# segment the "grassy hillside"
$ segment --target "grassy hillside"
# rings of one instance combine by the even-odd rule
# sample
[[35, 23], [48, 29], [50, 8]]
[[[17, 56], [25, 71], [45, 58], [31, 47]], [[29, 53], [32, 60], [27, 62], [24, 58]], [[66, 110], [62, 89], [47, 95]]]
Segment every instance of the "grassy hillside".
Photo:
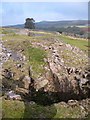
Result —
[[[78, 66], [83, 67], [86, 62], [84, 58], [82, 62], [82, 60], [80, 55], [76, 54], [69, 50], [65, 49], [66, 47], [66, 43], [71, 44], [69, 45], [75, 46], [83, 51], [83, 56], [85, 51], [86, 53], [88, 49], [87, 47], [88, 45], [88, 41], [86, 40], [73, 39], [67, 36], [61, 35], [57, 35], [57, 34], [53, 32], [37, 31], [32, 31], [30, 32], [34, 34], [31, 36], [26, 35], [28, 34], [20, 34], [24, 31], [23, 30], [23, 29], [2, 28], [4, 29], [0, 29], [0, 34], [3, 33], [2, 40], [2, 42], [5, 48], [9, 49], [16, 53], [19, 53], [26, 56], [26, 60], [24, 61], [18, 61], [12, 60], [12, 57], [9, 58], [3, 65], [3, 69], [9, 69], [16, 75], [12, 78], [14, 79], [7, 79], [6, 84], [12, 86], [11, 90], [13, 88], [13, 84], [15, 85], [15, 82], [20, 80], [19, 78], [23, 76], [23, 75], [28, 76], [28, 69], [29, 65], [31, 67], [32, 77], [36, 80], [38, 81], [38, 79], [43, 77], [45, 75], [49, 76], [49, 81], [52, 80], [48, 74], [45, 74], [49, 72], [47, 64], [45, 61], [45, 58], [48, 58], [52, 60], [51, 54], [54, 57], [55, 51], [56, 50], [52, 51], [51, 48], [53, 49], [53, 48], [59, 51], [58, 53], [60, 53], [60, 61], [62, 58], [66, 60], [65, 63], [67, 62], [68, 64], [68, 61], [70, 65]], [[47, 104], [49, 105], [40, 104], [40, 101], [45, 102], [49, 101], [48, 100], [44, 98], [47, 98], [47, 93], [45, 97], [43, 93], [42, 95], [36, 98], [38, 99], [36, 102], [32, 101], [26, 102], [29, 100], [26, 100], [26, 101], [22, 99], [22, 101], [14, 100], [8, 100], [4, 99], [6, 96], [7, 95], [3, 96], [2, 102], [2, 106], [3, 118], [19, 118], [17, 119], [26, 118], [51, 118], [49, 119], [56, 118], [67, 118], [65, 119], [72, 118], [83, 118], [86, 114], [85, 110], [81, 106], [77, 105], [73, 107], [62, 101], [63, 102], [54, 103], [54, 101], [51, 105]], [[21, 63], [21, 67], [18, 68], [17, 65]], [[62, 72], [62, 69], [60, 67], [60, 72], [63, 76]], [[25, 93], [22, 94], [27, 95], [30, 97], [29, 94]], [[24, 30], [25, 33], [27, 31], [25, 30]], [[3, 78], [4, 82], [5, 82], [6, 78], [5, 81]], [[46, 70], [44, 69], [45, 67], [46, 69]]]
[[88, 49], [88, 41], [84, 39], [79, 40], [81, 39], [79, 39], [71, 38], [67, 36], [61, 35], [60, 38], [65, 42], [72, 45], [77, 47], [81, 49], [82, 50], [87, 51]]

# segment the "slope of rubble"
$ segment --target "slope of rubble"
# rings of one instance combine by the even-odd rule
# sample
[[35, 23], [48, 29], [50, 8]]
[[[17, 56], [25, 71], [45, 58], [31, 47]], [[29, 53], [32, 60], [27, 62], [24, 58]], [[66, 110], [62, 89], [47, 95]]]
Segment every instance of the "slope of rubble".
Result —
[[[58, 112], [53, 116], [53, 118], [56, 114], [56, 118], [60, 118], [60, 112], [62, 112], [61, 109], [65, 111], [64, 107], [68, 110], [72, 111], [72, 109], [76, 111], [76, 107], [79, 110], [77, 114], [75, 111], [75, 116], [70, 113], [67, 113], [71, 115], [65, 117], [69, 117], [73, 118], [78, 117], [78, 118], [82, 117], [86, 117], [89, 113], [90, 111], [89, 106], [90, 108], [90, 71], [88, 63], [88, 56], [86, 52], [81, 50], [81, 49], [64, 42], [61, 36], [61, 39], [59, 34], [58, 36], [57, 33], [44, 32], [36, 31], [29, 31], [25, 29], [21, 30], [22, 29], [16, 31], [16, 29], [14, 34], [3, 34], [2, 39], [0, 42], [0, 46], [2, 46], [2, 54], [0, 53], [1, 58], [0, 63], [2, 66], [2, 93], [1, 97], [7, 102], [12, 99], [16, 100], [24, 101], [24, 103], [31, 102], [35, 104], [37, 104], [45, 106], [50, 106], [54, 105]], [[64, 116], [64, 111], [62, 114], [62, 119]], [[42, 117], [44, 117], [44, 115], [42, 112]], [[62, 108], [59, 109], [58, 106]]]

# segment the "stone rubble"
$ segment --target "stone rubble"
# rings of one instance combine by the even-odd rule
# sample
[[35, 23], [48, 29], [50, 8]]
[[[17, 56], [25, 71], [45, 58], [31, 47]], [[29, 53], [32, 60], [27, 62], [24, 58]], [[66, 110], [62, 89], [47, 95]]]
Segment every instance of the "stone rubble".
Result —
[[[90, 94], [90, 71], [88, 70], [86, 70], [85, 66], [80, 64], [80, 67], [76, 66], [71, 66], [65, 63], [69, 62], [67, 63], [72, 63], [68, 56], [70, 55], [70, 57], [74, 59], [82, 62], [84, 60], [88, 61], [88, 56], [78, 48], [62, 42], [60, 42], [56, 40], [56, 41], [54, 44], [53, 42], [49, 45], [51, 46], [47, 46], [45, 42], [44, 43], [32, 42], [32, 45], [36, 47], [42, 47], [45, 51], [49, 51], [50, 52], [47, 57], [48, 58], [44, 58], [44, 62], [48, 65], [44, 67], [45, 71], [45, 76], [44, 74], [41, 78], [37, 78], [35, 81], [34, 88], [37, 92], [38, 91], [43, 88], [44, 88], [44, 92], [47, 92], [58, 93], [59, 98], [61, 101], [60, 96], [63, 100], [64, 99], [66, 98], [67, 104], [65, 102], [61, 102], [61, 104], [73, 107], [80, 105], [82, 110], [86, 111], [88, 110], [89, 112], [90, 99], [89, 100]], [[17, 65], [16, 63], [17, 69], [22, 69], [23, 64], [21, 63], [26, 61], [26, 56], [21, 54], [23, 50], [23, 49], [17, 53], [13, 52], [13, 51], [6, 48], [2, 45], [4, 43], [1, 40], [0, 45], [1, 46], [2, 46], [2, 53], [0, 50], [0, 57], [2, 57], [0, 60], [0, 64], [4, 64], [8, 59], [12, 59], [19, 62]], [[20, 79], [22, 80], [18, 79], [16, 83], [17, 83], [16, 91], [22, 93], [24, 93], [24, 95], [29, 94], [30, 88], [30, 84], [32, 84], [32, 78], [28, 75], [29, 76], [25, 75]], [[6, 70], [5, 68], [3, 76], [4, 74], [5, 78], [10, 79], [14, 77], [14, 73], [11, 71], [7, 69]], [[14, 97], [11, 97], [17, 99], [18, 96]], [[86, 100], [82, 100], [80, 99], [82, 99], [82, 98]], [[11, 100], [10, 94], [9, 97]], [[67, 55], [67, 58], [63, 58], [66, 57]], [[80, 102], [77, 100], [80, 100]], [[84, 116], [86, 114], [85, 112]], [[53, 39], [52, 37], [51, 40]], [[87, 66], [87, 61], [86, 64]], [[52, 96], [51, 97], [52, 99]]]

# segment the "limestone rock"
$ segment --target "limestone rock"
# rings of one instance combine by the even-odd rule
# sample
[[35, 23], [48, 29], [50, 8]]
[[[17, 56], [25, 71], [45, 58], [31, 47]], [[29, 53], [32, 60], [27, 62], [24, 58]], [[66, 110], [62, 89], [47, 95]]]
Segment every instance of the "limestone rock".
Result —
[[31, 82], [31, 78], [29, 76], [25, 76], [23, 80], [22, 80], [24, 88], [27, 89], [29, 89], [29, 86]]
[[17, 94], [14, 93], [14, 91], [10, 91], [6, 93], [7, 97], [7, 99], [20, 100], [21, 100], [21, 96]]
[[38, 89], [38, 90], [44, 87], [48, 84], [48, 80], [46, 79], [42, 79], [44, 80], [37, 80], [36, 83], [36, 89]]
[[68, 103], [69, 106], [74, 107], [78, 105], [78, 101], [76, 100], [69, 100]]

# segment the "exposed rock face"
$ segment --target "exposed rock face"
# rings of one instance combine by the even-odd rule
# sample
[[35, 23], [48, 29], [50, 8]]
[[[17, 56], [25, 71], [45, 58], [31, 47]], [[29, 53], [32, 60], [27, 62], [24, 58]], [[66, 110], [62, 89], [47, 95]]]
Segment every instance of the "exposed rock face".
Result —
[[[55, 43], [57, 47], [55, 47], [55, 45], [48, 46], [51, 51], [51, 56], [50, 54], [51, 58], [50, 56], [47, 60], [45, 60], [48, 64], [48, 68], [44, 68], [46, 69], [46, 72], [48, 69], [48, 72], [47, 71], [46, 74], [47, 78], [49, 81], [48, 80], [47, 90], [60, 93], [62, 92], [67, 94], [68, 100], [70, 96], [70, 99], [75, 97], [75, 98], [79, 99], [80, 98], [78, 97], [83, 98], [87, 96], [89, 96], [90, 86], [90, 76], [89, 78], [90, 72], [85, 70], [85, 69], [67, 66], [65, 63], [65, 61], [61, 55], [62, 55], [62, 50], [60, 54], [59, 52], [58, 50], [61, 48], [59, 47], [64, 47], [64, 49], [71, 51], [75, 54], [75, 55], [80, 57], [79, 54], [82, 54], [83, 56], [83, 52], [79, 49], [68, 44], [66, 44], [66, 47], [64, 44], [60, 44], [59, 46], [58, 42]], [[84, 57], [87, 58], [87, 56]], [[68, 54], [70, 54], [69, 52]], [[68, 59], [67, 60], [68, 62]], [[48, 73], [48, 75], [47, 74]]]
[[[51, 71], [52, 80], [53, 82], [51, 83], [54, 88], [54, 91], [60, 92], [61, 94], [61, 92], [65, 93], [72, 93], [71, 98], [75, 96], [72, 96], [75, 94], [79, 96], [78, 98], [80, 97], [82, 98], [83, 96], [83, 98], [87, 96], [89, 96], [90, 86], [90, 82], [89, 84], [90, 79], [87, 79], [87, 77], [85, 77], [85, 74], [82, 70], [80, 75], [76, 72], [75, 68], [67, 68], [66, 75], [65, 73], [66, 77], [64, 75], [62, 76], [61, 77], [58, 71], [59, 71], [57, 68], [56, 64], [54, 63], [47, 62], [49, 63], [50, 73]], [[88, 75], [90, 74], [88, 71]], [[82, 77], [82, 74], [84, 74], [84, 75]], [[68, 98], [68, 94], [67, 95]]]
[[[45, 70], [43, 74], [40, 75], [40, 78], [32, 78], [30, 68], [28, 71], [27, 67], [29, 60], [27, 62], [28, 56], [26, 59], [25, 53], [22, 52], [26, 52], [24, 48], [21, 48], [21, 45], [17, 46], [19, 47], [14, 49], [17, 51], [10, 50], [2, 45], [3, 42], [0, 42], [0, 46], [2, 46], [2, 53], [0, 50], [0, 57], [2, 57], [0, 63], [1, 65], [9, 60], [13, 60], [14, 64], [13, 67], [14, 67], [16, 71], [14, 72], [20, 74], [15, 78], [13, 77], [17, 75], [13, 73], [13, 69], [11, 70], [8, 68], [4, 69], [3, 76], [3, 91], [5, 88], [5, 92], [8, 91], [14, 90], [18, 94], [9, 94], [9, 97], [19, 99], [17, 98], [21, 96], [24, 100], [33, 101], [29, 104], [34, 104], [35, 102], [39, 103], [43, 105], [47, 105], [55, 103], [60, 103], [60, 105], [66, 107], [66, 108], [80, 106], [84, 118], [87, 114], [89, 110], [90, 113], [89, 106], [90, 108], [90, 98], [89, 100], [90, 94], [90, 68], [86, 69], [85, 66], [87, 66], [88, 62], [88, 56], [82, 51], [78, 48], [70, 45], [71, 44], [66, 44], [62, 42], [56, 38], [52, 37], [48, 38], [43, 38], [42, 42], [34, 41], [33, 40], [29, 43], [34, 47], [39, 47], [45, 50], [48, 54], [47, 53], [47, 58], [44, 58], [45, 66], [43, 66], [44, 70]], [[34, 34], [33, 33], [26, 30], [24, 33], [29, 35], [30, 36], [38, 36]], [[24, 43], [27, 41], [26, 40], [23, 41], [23, 46], [28, 45]], [[22, 30], [19, 34], [23, 34]], [[25, 68], [22, 66], [26, 65]], [[13, 66], [9, 67], [12, 68], [12, 67]]]
[[48, 84], [48, 80], [46, 79], [42, 80], [44, 79], [38, 79], [35, 84], [36, 84], [35, 87], [36, 85], [36, 90], [38, 90], [44, 87]]
[[29, 76], [25, 76], [23, 80], [22, 79], [23, 84], [23, 88], [28, 89], [29, 89], [29, 86], [31, 82], [31, 78]]
[[[90, 72], [79, 67], [80, 68], [76, 68], [75, 66], [70, 67], [67, 63], [73, 62], [75, 60], [71, 61], [70, 62], [71, 56], [72, 55], [73, 55], [72, 58], [76, 60], [77, 60], [79, 56], [80, 61], [84, 59], [87, 59], [87, 57], [81, 50], [76, 47], [74, 47], [68, 44], [64, 44], [63, 42], [59, 42], [59, 41], [55, 39], [56, 40], [52, 39], [56, 42], [55, 43], [53, 42], [49, 45], [51, 46], [47, 46], [45, 42], [43, 43], [33, 42], [32, 45], [35, 46], [39, 46], [46, 50], [49, 50], [50, 52], [47, 59], [45, 58], [44, 57], [44, 61], [49, 65], [45, 67], [46, 74], [45, 72], [44, 78], [42, 75], [42, 79], [39, 79], [35, 80], [35, 89], [38, 89], [45, 88], [46, 91], [56, 92], [61, 93], [61, 92], [67, 94], [68, 100], [69, 98], [69, 97], [73, 98], [74, 95], [78, 96], [89, 96], [90, 86], [90, 80], [89, 82], [90, 76]], [[25, 54], [24, 56], [20, 53], [15, 53], [3, 47], [3, 50], [5, 54], [3, 57], [6, 59], [6, 57], [7, 55], [9, 60], [10, 56], [13, 60], [20, 62], [16, 65], [17, 67], [17, 69], [22, 69], [22, 61], [23, 63], [26, 59]], [[22, 80], [22, 82], [23, 88], [28, 89], [31, 82], [31, 78], [29, 76], [25, 76]], [[4, 74], [6, 78], [11, 78], [13, 77], [13, 73], [7, 70]], [[72, 94], [72, 95], [69, 94], [73, 93]], [[70, 55], [70, 60], [69, 58]], [[64, 58], [67, 57], [66, 59]], [[82, 59], [81, 57], [82, 55]]]

